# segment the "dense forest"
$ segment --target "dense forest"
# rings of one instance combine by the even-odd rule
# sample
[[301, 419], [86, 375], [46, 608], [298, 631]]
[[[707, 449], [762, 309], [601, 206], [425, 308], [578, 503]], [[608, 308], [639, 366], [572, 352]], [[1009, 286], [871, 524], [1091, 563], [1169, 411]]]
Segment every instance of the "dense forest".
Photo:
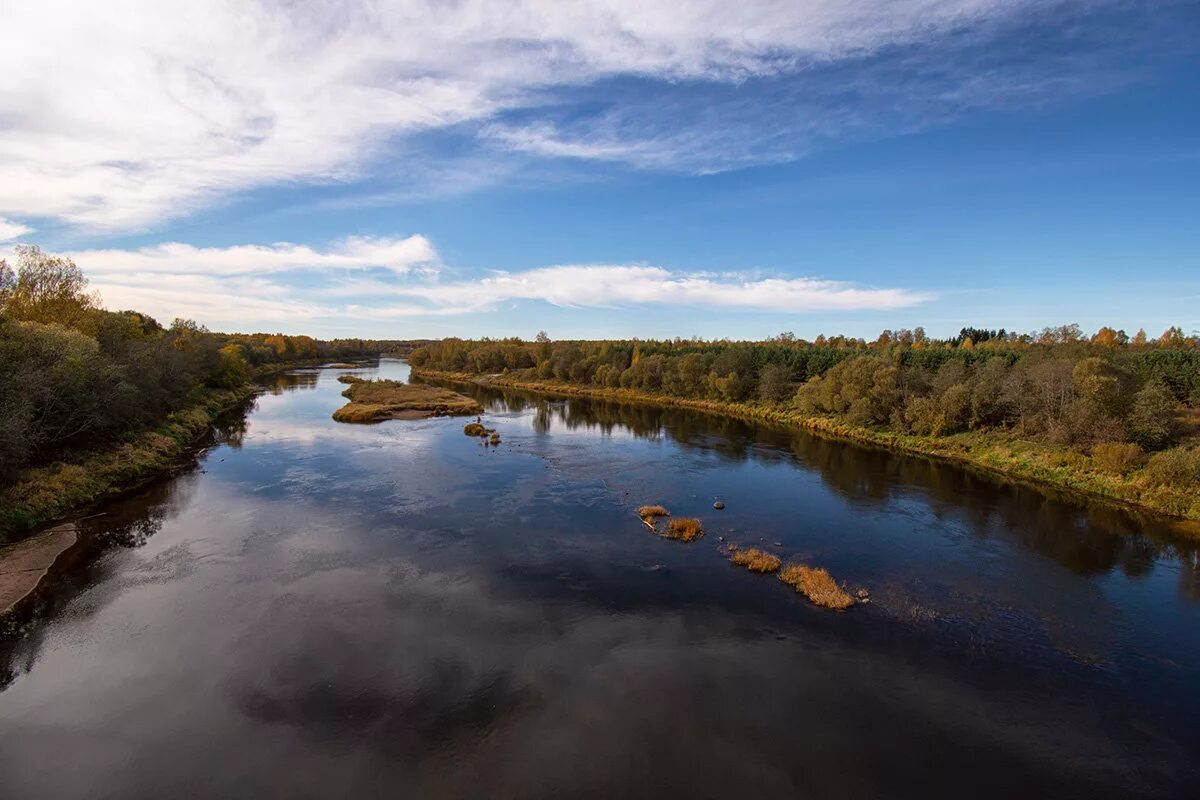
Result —
[[542, 333], [535, 341], [448, 339], [413, 351], [410, 360], [415, 367], [458, 373], [501, 374], [528, 381], [549, 381], [608, 390], [630, 390], [673, 397], [783, 409], [798, 415], [834, 418], [853, 425], [933, 438], [974, 431], [1004, 434], [1086, 453], [1096, 465], [1118, 474], [1150, 464], [1149, 479], [1177, 485], [1200, 482], [1200, 450], [1192, 446], [1192, 424], [1200, 404], [1200, 339], [1173, 327], [1156, 338], [1105, 328], [1088, 337], [1075, 324], [1027, 334], [964, 327], [953, 339], [931, 339], [921, 329], [885, 331], [874, 341], [837, 336], [805, 341], [787, 333], [765, 342], [682, 340], [660, 341], [552, 341]]
[[35, 247], [18, 247], [15, 266], [0, 260], [0, 485], [12, 480], [24, 467], [42, 465], [73, 451], [93, 449], [159, 423], [171, 414], [197, 401], [207, 391], [245, 386], [253, 372], [277, 365], [374, 355], [402, 344], [355, 339], [320, 341], [310, 337], [275, 334], [225, 334], [211, 332], [189, 320], [177, 319], [167, 326], [137, 311], [104, 311], [79, 267], [69, 259], [52, 256]]

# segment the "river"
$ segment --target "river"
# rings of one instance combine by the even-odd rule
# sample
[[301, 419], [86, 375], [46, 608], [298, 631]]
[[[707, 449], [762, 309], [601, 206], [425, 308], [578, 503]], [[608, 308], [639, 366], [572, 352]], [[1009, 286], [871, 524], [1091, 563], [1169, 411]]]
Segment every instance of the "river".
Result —
[[[194, 464], [80, 523], [90, 556], [57, 578], [20, 637], [0, 643], [0, 798], [655, 797], [859, 798], [1194, 797], [1200, 772], [1200, 568], [1196, 548], [1164, 522], [979, 476], [955, 467], [690, 411], [472, 388], [504, 442], [494, 449], [462, 434], [463, 418], [342, 425], [329, 416], [343, 402], [335, 369], [290, 372], [222, 427]], [[867, 588], [871, 601], [842, 613], [817, 608], [777, 580], [732, 567], [721, 551], [721, 538], [827, 568], [850, 588]], [[644, 502], [703, 518], [707, 534], [692, 545], [655, 537], [633, 513]], [[360, 375], [405, 378], [407, 364], [385, 359]]]

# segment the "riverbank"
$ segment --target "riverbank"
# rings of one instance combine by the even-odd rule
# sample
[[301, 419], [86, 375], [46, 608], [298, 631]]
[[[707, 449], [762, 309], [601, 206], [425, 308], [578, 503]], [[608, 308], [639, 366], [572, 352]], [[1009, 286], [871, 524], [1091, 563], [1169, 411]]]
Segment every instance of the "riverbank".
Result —
[[678, 407], [801, 428], [825, 436], [948, 461], [1011, 479], [1100, 498], [1137, 508], [1186, 520], [1179, 532], [1197, 539], [1200, 534], [1200, 502], [1200, 487], [1187, 488], [1150, 486], [1133, 477], [1092, 468], [1090, 457], [1064, 448], [1023, 440], [1007, 434], [972, 432], [934, 438], [854, 425], [831, 417], [809, 417], [779, 406], [691, 399], [626, 389], [611, 389], [540, 380], [527, 380], [506, 375], [480, 375], [442, 371], [413, 367], [412, 377], [466, 382], [501, 388], [523, 389], [560, 395]]
[[58, 559], [78, 541], [78, 532], [75, 524], [67, 523], [40, 534], [0, 548], [0, 618], [4, 618], [36, 590]]
[[38, 526], [66, 516], [96, 502], [133, 489], [178, 464], [179, 457], [206, 432], [220, 415], [238, 406], [255, 393], [254, 386], [248, 384], [233, 390], [207, 390], [189, 407], [173, 413], [155, 429], [135, 434], [127, 441], [46, 466], [25, 470], [15, 482], [0, 492], [0, 544], [17, 540]]

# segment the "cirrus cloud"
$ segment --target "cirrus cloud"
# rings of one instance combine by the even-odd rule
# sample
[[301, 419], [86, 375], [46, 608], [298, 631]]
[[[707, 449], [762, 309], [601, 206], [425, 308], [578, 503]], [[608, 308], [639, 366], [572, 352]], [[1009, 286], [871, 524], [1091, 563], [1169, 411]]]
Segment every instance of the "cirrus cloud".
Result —
[[[1029, 54], [956, 70], [957, 54], [1045, 13], [1076, 21], [1119, 0], [691, 0], [667, 4], [628, 0], [464, 0], [454, 3], [390, 0], [362, 4], [293, 0], [46, 1], [6, 4], [0, 46], [0, 213], [29, 220], [48, 218], [103, 231], [146, 227], [196, 210], [240, 191], [283, 182], [354, 182], [392, 155], [388, 173], [407, 172], [401, 162], [424, 161], [404, 147], [418, 133], [465, 129], [479, 148], [541, 157], [615, 160], [643, 168], [703, 172], [796, 157], [820, 140], [872, 130], [911, 130], [947, 114], [1046, 86], [1077, 92], [1057, 76], [1074, 74], [1065, 57], [1038, 59]], [[761, 120], [748, 118], [757, 97], [728, 96], [714, 115], [712, 98], [687, 89], [799, 78]], [[647, 96], [627, 104], [630, 93], [604, 82], [625, 78], [648, 82], [671, 99]], [[597, 102], [609, 108], [598, 121], [566, 111]], [[598, 96], [572, 97], [563, 92], [576, 87], [601, 87]], [[1077, 41], [1078, 29], [1054, 19], [1044, 28], [1070, 30]], [[866, 73], [844, 65], [873, 64]]]

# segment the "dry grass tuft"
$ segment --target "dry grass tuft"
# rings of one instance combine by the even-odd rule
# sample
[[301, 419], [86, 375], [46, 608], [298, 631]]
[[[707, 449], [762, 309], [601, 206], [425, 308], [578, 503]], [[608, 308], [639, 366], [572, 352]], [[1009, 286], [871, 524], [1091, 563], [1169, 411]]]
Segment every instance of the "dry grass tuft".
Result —
[[843, 610], [854, 604], [854, 599], [842, 589], [824, 568], [811, 568], [805, 565], [789, 565], [779, 573], [780, 580], [791, 586], [798, 592], [804, 595], [813, 603], [830, 609]]
[[652, 520], [658, 517], [669, 517], [670, 513], [666, 508], [660, 505], [643, 505], [637, 509], [638, 516], [645, 520]]
[[688, 542], [694, 541], [702, 534], [703, 530], [702, 525], [699, 519], [691, 518], [676, 518], [671, 519], [667, 527], [666, 535], [670, 538]]
[[386, 380], [352, 382], [343, 393], [351, 402], [334, 412], [333, 419], [342, 422], [375, 422], [388, 419], [415, 419], [434, 416], [481, 414], [484, 410], [477, 401], [447, 389], [421, 384], [409, 384]]
[[464, 426], [463, 433], [468, 436], [480, 437], [488, 435], [491, 432], [484, 426], [477, 422], [471, 422]]
[[766, 573], [773, 573], [780, 569], [782, 561], [773, 554], [753, 548], [742, 550], [735, 550], [731, 553], [730, 560], [733, 564], [744, 567], [753, 572]]
[[492, 431], [489, 441], [490, 445], [495, 446], [501, 444], [501, 438], [498, 433]]

